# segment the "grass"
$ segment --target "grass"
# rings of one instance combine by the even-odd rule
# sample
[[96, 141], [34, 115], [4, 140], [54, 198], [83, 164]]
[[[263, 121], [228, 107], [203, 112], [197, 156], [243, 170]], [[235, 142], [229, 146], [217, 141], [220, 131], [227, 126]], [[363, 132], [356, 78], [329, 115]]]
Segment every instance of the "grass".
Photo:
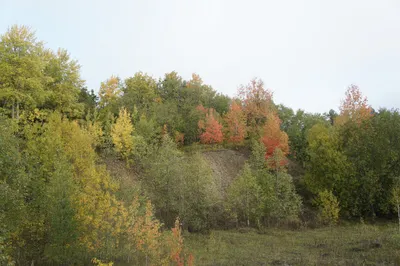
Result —
[[260, 235], [256, 231], [248, 230], [244, 232], [236, 231], [214, 231], [209, 235], [185, 233], [185, 244], [195, 256], [195, 265], [400, 265], [400, 235], [395, 224], [375, 225], [358, 224], [328, 228], [312, 229], [307, 229], [295, 231], [280, 229], [270, 229]]

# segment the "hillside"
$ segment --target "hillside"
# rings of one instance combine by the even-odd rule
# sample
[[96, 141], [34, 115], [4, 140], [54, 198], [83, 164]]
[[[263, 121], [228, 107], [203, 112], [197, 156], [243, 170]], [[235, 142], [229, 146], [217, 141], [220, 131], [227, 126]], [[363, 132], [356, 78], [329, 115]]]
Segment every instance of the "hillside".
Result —
[[238, 151], [223, 149], [224, 150], [210, 151], [203, 152], [204, 158], [208, 161], [213, 172], [213, 174], [217, 184], [220, 184], [221, 192], [224, 193], [224, 192], [232, 181], [240, 172], [247, 158], [245, 154]]

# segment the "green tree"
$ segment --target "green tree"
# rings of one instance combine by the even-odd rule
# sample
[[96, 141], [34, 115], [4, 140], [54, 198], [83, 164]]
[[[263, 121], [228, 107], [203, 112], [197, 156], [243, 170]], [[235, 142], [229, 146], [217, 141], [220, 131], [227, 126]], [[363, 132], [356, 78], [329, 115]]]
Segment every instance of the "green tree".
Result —
[[45, 76], [46, 58], [49, 53], [45, 50], [42, 42], [36, 40], [34, 32], [29, 28], [25, 26], [21, 26], [13, 25], [6, 33], [1, 35], [0, 48], [0, 94], [1, 106], [14, 118], [19, 118], [22, 109], [29, 111], [44, 103], [48, 96], [47, 84], [51, 79]]
[[318, 193], [318, 197], [317, 202], [319, 210], [318, 218], [322, 224], [334, 225], [337, 224], [339, 217], [340, 208], [338, 200], [332, 192], [332, 191], [325, 190]]
[[150, 115], [150, 111], [156, 99], [156, 93], [157, 83], [155, 79], [148, 75], [141, 72], [137, 72], [134, 76], [126, 79], [124, 83], [122, 101], [125, 106], [127, 106], [129, 111], [133, 112], [134, 105], [137, 108], [139, 115], [144, 114], [148, 116]]
[[337, 133], [333, 128], [329, 128], [322, 124], [317, 124], [310, 129], [308, 136], [308, 140], [309, 146], [307, 152], [308, 152], [309, 160], [306, 170], [305, 181], [307, 186], [313, 193], [317, 193], [326, 189], [329, 190], [334, 190], [338, 189], [344, 179], [351, 174], [350, 170], [350, 166], [345, 155], [339, 150], [339, 141]]
[[83, 113], [83, 105], [78, 101], [82, 87], [83, 89], [84, 82], [80, 76], [80, 66], [76, 60], [71, 60], [68, 52], [63, 49], [59, 49], [55, 54], [51, 53], [48, 60], [45, 70], [46, 76], [51, 77], [51, 81], [47, 85], [49, 92], [49, 94], [43, 106], [44, 109], [56, 110], [71, 117], [81, 117]]
[[131, 121], [131, 117], [129, 113], [125, 108], [120, 108], [119, 116], [116, 121], [112, 128], [111, 134], [113, 142], [115, 146], [115, 150], [120, 154], [121, 154], [122, 158], [126, 160], [128, 166], [129, 164], [129, 157], [131, 156], [134, 146], [132, 134], [134, 130], [134, 128]]
[[13, 258], [17, 249], [12, 243], [20, 243], [21, 239], [21, 232], [26, 216], [26, 203], [24, 199], [28, 190], [29, 179], [25, 172], [23, 158], [20, 150], [21, 142], [16, 136], [16, 125], [9, 119], [1, 115], [0, 118], [0, 237], [0, 264], [7, 265], [13, 261], [16, 262]]
[[245, 164], [241, 174], [235, 179], [228, 189], [227, 196], [227, 207], [229, 212], [233, 213], [235, 217], [238, 222], [244, 222], [248, 226], [252, 225], [259, 226], [263, 208], [263, 194], [260, 186], [257, 181], [257, 177], [253, 174], [251, 169], [249, 165]]

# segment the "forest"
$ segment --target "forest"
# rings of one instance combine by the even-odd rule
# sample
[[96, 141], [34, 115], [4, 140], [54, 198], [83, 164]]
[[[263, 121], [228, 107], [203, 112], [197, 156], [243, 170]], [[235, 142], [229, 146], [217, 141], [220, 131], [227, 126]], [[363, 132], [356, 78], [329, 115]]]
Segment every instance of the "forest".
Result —
[[[0, 44], [0, 265], [138, 265], [196, 265], [203, 264], [185, 241], [214, 235], [216, 231], [253, 230], [259, 234], [284, 229], [296, 232], [337, 228], [347, 223], [395, 223], [400, 217], [400, 115], [398, 109], [372, 108], [358, 86], [351, 84], [343, 92], [342, 102], [325, 113], [309, 113], [303, 110], [295, 110], [273, 101], [273, 91], [267, 88], [262, 80], [255, 78], [238, 87], [236, 97], [228, 97], [202, 81], [198, 74], [193, 74], [190, 80], [184, 80], [175, 70], [157, 78], [140, 71], [123, 80], [117, 76], [105, 77], [98, 88], [87, 88], [81, 76], [79, 63], [64, 49], [49, 50], [30, 27], [14, 25], [1, 35]], [[223, 160], [228, 152], [244, 158], [242, 164], [232, 163], [232, 167], [241, 167], [234, 177], [218, 176], [205, 154], [219, 154]]]

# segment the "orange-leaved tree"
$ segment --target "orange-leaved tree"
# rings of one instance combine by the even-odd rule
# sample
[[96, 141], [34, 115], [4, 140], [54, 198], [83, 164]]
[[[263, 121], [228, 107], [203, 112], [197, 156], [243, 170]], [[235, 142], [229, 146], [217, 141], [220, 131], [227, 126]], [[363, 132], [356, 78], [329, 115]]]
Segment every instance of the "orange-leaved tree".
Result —
[[201, 143], [206, 144], [217, 144], [222, 143], [223, 139], [222, 125], [215, 119], [214, 111], [211, 107], [207, 112], [205, 119], [198, 122], [199, 131], [203, 133], [200, 134], [200, 139]]
[[268, 115], [273, 109], [273, 104], [272, 99], [273, 93], [269, 90], [264, 88], [264, 84], [262, 80], [254, 78], [249, 84], [245, 86], [241, 86], [238, 91], [238, 96], [242, 101], [246, 117], [249, 135], [253, 137], [258, 137], [266, 120]]
[[190, 266], [195, 264], [194, 263], [194, 258], [192, 254], [190, 252], [187, 257], [186, 255], [188, 255], [184, 253], [184, 247], [182, 233], [181, 231], [179, 218], [176, 218], [174, 227], [171, 229], [171, 233], [167, 235], [167, 237], [165, 243], [169, 252], [168, 257], [168, 261], [173, 263], [174, 265], [183, 266], [185, 265], [185, 259], [186, 261], [186, 265]]
[[[288, 138], [287, 134], [280, 129], [281, 120], [279, 118], [277, 114], [269, 114], [266, 122], [264, 126], [264, 133], [262, 139], [261, 139], [266, 149], [266, 153], [265, 156], [266, 160], [270, 161], [269, 159], [274, 156], [276, 149], [280, 149], [285, 157], [289, 152]], [[279, 164], [280, 165], [285, 164], [287, 160], [283, 157]], [[274, 168], [278, 165], [269, 165]]]
[[227, 114], [226, 114], [224, 119], [226, 123], [227, 127], [226, 128], [226, 138], [229, 143], [239, 144], [243, 143], [246, 133], [246, 118], [242, 107], [240, 102], [233, 101]]
[[340, 108], [340, 114], [337, 118], [335, 122], [340, 125], [345, 123], [350, 120], [355, 122], [359, 124], [373, 116], [372, 115], [372, 108], [368, 105], [367, 98], [363, 96], [359, 88], [355, 85], [350, 85], [345, 93], [346, 97], [342, 102]]

